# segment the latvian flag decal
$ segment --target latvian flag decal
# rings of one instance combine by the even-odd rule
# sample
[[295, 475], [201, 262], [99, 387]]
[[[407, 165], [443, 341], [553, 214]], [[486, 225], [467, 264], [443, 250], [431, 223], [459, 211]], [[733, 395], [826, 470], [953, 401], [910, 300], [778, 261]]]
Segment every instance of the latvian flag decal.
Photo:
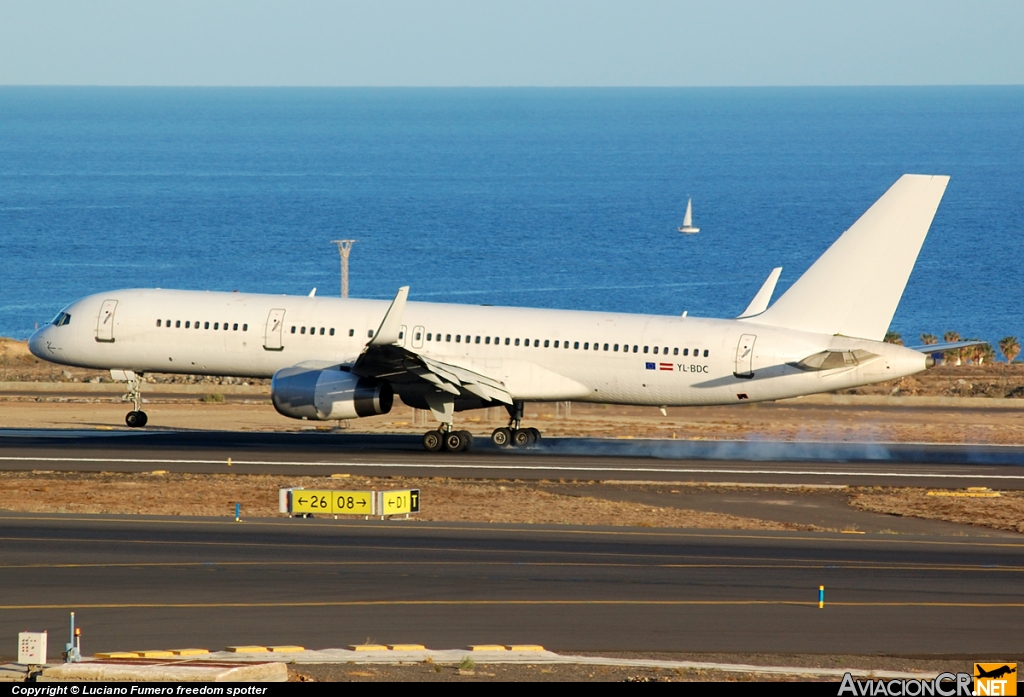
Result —
[[674, 371], [674, 364], [670, 363], [662, 363], [646, 362], [645, 366], [647, 370], [651, 370]]

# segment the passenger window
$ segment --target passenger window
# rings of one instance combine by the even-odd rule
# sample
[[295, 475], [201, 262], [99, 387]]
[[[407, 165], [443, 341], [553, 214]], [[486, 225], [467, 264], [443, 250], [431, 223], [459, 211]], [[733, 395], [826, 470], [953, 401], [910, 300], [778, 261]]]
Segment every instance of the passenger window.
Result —
[[554, 343], [554, 348], [559, 348], [559, 340], [555, 340]]
[[157, 321], [156, 319], [156, 325], [157, 327], [161, 327], [162, 325], [162, 320], [158, 319]]
[[613, 346], [613, 350], [614, 352], [618, 352], [619, 350], [619, 344], [614, 344]]
[[367, 333], [368, 338], [370, 338], [372, 339], [374, 335], [374, 330], [370, 329], [369, 329]]
[[643, 349], [643, 351], [645, 354], [648, 353], [649, 346], [644, 346]]
[[683, 354], [684, 356], [688, 356], [689, 354], [689, 350], [688, 348], [684, 348], [683, 350]]
[[239, 327], [239, 326], [236, 322], [235, 324], [234, 322], [232, 331], [237, 331]]
[[170, 328], [171, 326], [171, 320], [167, 319], [166, 321], [165, 319], [165, 326], [166, 328]]
[[[421, 332], [416, 332], [414, 336], [414, 340], [419, 342], [422, 338], [422, 336]], [[333, 335], [333, 331], [332, 329], [332, 333]]]
[[[330, 328], [329, 333], [330, 336], [334, 336], [335, 334], [335, 328], [331, 327], [333, 328]], [[243, 325], [243, 329], [244, 331], [247, 325]]]
[[520, 339], [516, 338], [514, 344], [515, 342], [515, 346], [519, 346], [520, 344]]
[[677, 355], [679, 354], [679, 350], [678, 348], [674, 348], [673, 351], [673, 355]]
[[706, 357], [708, 357], [709, 353], [708, 349], [703, 351], [703, 356]]
[[457, 343], [460, 343], [461, 341], [461, 335], [456, 335], [455, 339]]
[[[205, 329], [209, 329], [210, 328], [210, 324], [207, 320], [207, 322], [204, 322], [204, 327]], [[292, 327], [292, 333], [296, 332], [295, 331], [295, 327]]]
[[487, 337], [485, 337], [485, 344], [487, 344], [489, 345], [491, 341], [491, 337], [489, 336]]
[[292, 326], [290, 330], [291, 335], [296, 333], [296, 326]]
[[654, 355], [659, 353], [659, 347], [655, 346], [653, 350]]
[[225, 322], [224, 324], [223, 322], [223, 330], [227, 331], [228, 329], [229, 331], [229, 323]]
[[633, 348], [633, 353], [637, 353], [639, 349], [639, 347], [638, 345], [634, 345]]
[[350, 337], [354, 337], [354, 329], [350, 329], [348, 334]]
[[694, 349], [693, 352], [693, 356], [695, 357], [699, 356], [699, 349]]
[[604, 344], [603, 349], [604, 351], [608, 351], [609, 349], [609, 344], [605, 343], [607, 344]]
[[427, 341], [431, 341], [432, 339], [432, 333], [428, 333], [426, 339]]
[[220, 329], [219, 328], [219, 323], [215, 322], [214, 325], [214, 330]]
[[[242, 331], [245, 332], [247, 331], [247, 324], [243, 324], [242, 327]], [[333, 336], [333, 330], [332, 328], [331, 333]]]
[[536, 340], [535, 338], [533, 345], [535, 347], [539, 347], [540, 343], [540, 340]]
[[510, 338], [506, 337], [504, 342], [506, 346], [509, 345], [510, 345]]
[[186, 321], [185, 324], [185, 328], [190, 328], [190, 321]]
[[474, 343], [479, 344], [481, 340], [481, 337], [476, 335]]
[[494, 341], [495, 345], [501, 344], [500, 343], [500, 337], [494, 337]]
[[452, 338], [452, 335], [448, 334], [447, 333], [445, 340], [446, 342], [450, 342]]
[[399, 334], [399, 340], [402, 340], [404, 337], [404, 331], [400, 331]]
[[585, 342], [583, 346], [584, 350], [588, 350], [589, 348], [589, 342]]
[[325, 333], [325, 328], [323, 327], [322, 326], [319, 330], [319, 333], [322, 337]]
[[300, 334], [303, 334], [303, 336], [306, 332], [306, 328], [304, 325], [300, 330]]
[[544, 347], [546, 348], [550, 346], [550, 340], [544, 340]]

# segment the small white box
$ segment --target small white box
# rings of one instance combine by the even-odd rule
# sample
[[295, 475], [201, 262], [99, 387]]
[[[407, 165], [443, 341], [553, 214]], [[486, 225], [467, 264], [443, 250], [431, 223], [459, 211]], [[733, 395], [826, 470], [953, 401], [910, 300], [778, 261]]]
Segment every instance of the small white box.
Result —
[[23, 632], [19, 633], [18, 663], [24, 665], [42, 665], [46, 664], [47, 652], [47, 631], [42, 632]]

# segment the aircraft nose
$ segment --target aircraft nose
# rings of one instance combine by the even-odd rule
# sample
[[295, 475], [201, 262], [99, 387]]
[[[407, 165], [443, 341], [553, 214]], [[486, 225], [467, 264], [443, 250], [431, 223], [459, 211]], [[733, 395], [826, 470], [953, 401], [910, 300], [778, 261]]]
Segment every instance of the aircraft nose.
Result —
[[30, 337], [28, 341], [28, 348], [33, 355], [41, 359], [47, 359], [48, 355], [46, 351], [46, 346], [47, 336], [51, 327], [47, 325], [35, 331]]

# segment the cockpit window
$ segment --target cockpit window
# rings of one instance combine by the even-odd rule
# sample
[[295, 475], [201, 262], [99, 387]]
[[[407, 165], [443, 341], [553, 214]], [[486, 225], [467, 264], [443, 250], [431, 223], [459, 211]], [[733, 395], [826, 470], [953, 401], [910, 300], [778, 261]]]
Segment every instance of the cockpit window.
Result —
[[69, 324], [71, 319], [71, 314], [64, 312], [60, 312], [54, 319], [51, 323], [55, 326], [63, 326]]

